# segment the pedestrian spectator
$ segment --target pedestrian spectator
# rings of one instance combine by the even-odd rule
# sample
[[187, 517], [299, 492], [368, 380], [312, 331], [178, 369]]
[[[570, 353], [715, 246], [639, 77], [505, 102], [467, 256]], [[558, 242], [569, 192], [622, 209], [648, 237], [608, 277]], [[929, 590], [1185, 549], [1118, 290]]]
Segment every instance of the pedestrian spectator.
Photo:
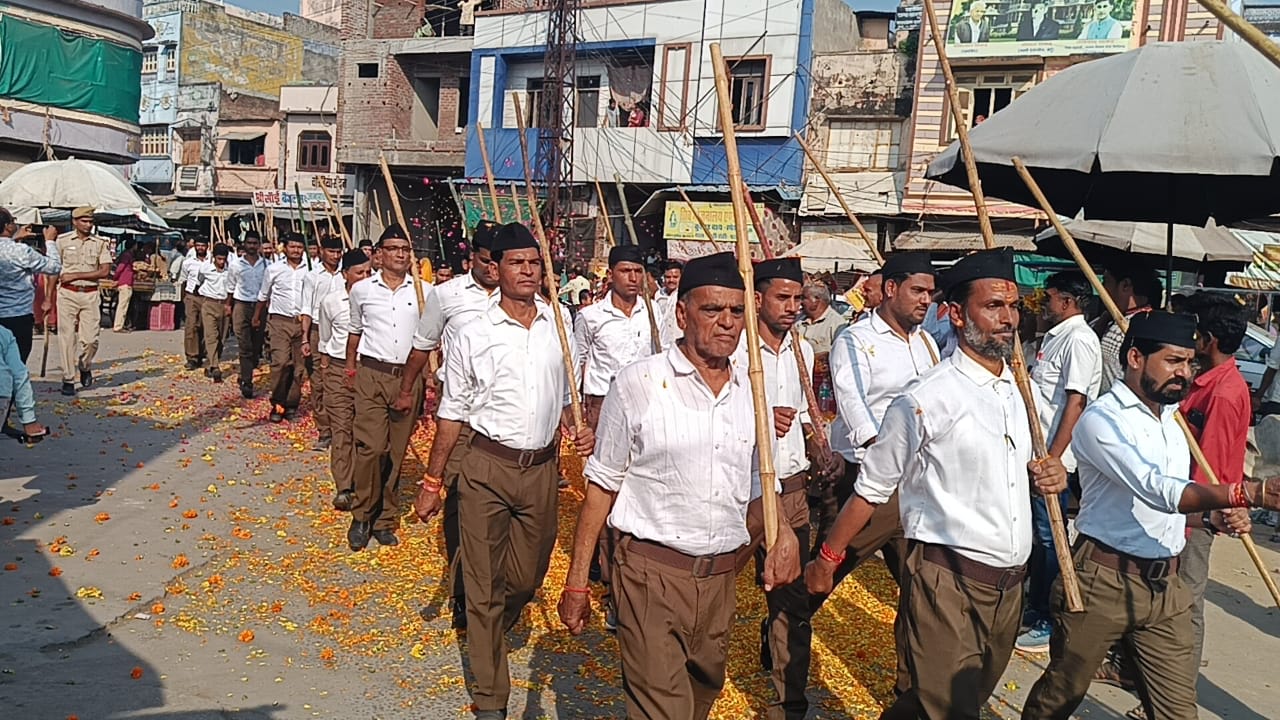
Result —
[[91, 366], [97, 351], [101, 320], [100, 296], [98, 282], [111, 273], [111, 242], [94, 234], [93, 207], [79, 207], [72, 212], [73, 230], [59, 237], [56, 247], [62, 268], [57, 299], [60, 322], [58, 335], [61, 352], [62, 378], [61, 394], [70, 397], [76, 396], [75, 383], [77, 370], [82, 389], [90, 387], [93, 382]]
[[[1164, 288], [1154, 269], [1149, 266], [1135, 264], [1131, 266], [1119, 265], [1105, 269], [1103, 282], [1104, 288], [1127, 319], [1138, 313], [1153, 309], [1159, 304]], [[1106, 393], [1114, 383], [1123, 376], [1122, 361], [1120, 350], [1124, 335], [1120, 327], [1113, 323], [1109, 314], [1104, 314], [1095, 324], [1095, 330], [1101, 337], [1101, 347], [1103, 360], [1101, 393]]]
[[831, 291], [823, 285], [811, 284], [805, 286], [802, 305], [804, 315], [799, 324], [802, 336], [813, 345], [819, 365], [825, 364], [827, 355], [831, 349], [834, 338], [847, 324], [844, 318], [831, 307]]
[[25, 362], [30, 353], [33, 341], [35, 292], [34, 276], [38, 274], [57, 276], [62, 268], [60, 256], [54, 251], [45, 256], [24, 243], [15, 241], [14, 237], [18, 228], [11, 213], [6, 209], [0, 207], [0, 326], [6, 327], [14, 334], [21, 359]]
[[0, 403], [5, 409], [6, 421], [11, 408], [16, 407], [18, 414], [18, 420], [22, 427], [21, 433], [13, 435], [23, 443], [38, 443], [48, 433], [47, 429], [36, 420], [34, 395], [25, 361], [21, 357], [15, 335], [6, 327], [0, 324]]
[[117, 303], [114, 314], [113, 331], [117, 333], [129, 332], [126, 322], [133, 291], [135, 272], [134, 266], [135, 262], [134, 250], [136, 246], [133, 238], [125, 241], [124, 251], [117, 258], [113, 276], [116, 286]]

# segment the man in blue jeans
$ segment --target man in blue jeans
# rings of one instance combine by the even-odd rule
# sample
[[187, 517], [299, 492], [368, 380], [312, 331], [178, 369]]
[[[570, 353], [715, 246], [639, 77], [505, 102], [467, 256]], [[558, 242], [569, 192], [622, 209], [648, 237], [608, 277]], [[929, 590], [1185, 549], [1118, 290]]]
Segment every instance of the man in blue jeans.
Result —
[[[1031, 368], [1032, 381], [1037, 390], [1036, 405], [1050, 455], [1060, 459], [1069, 473], [1074, 474], [1076, 463], [1070, 449], [1071, 434], [1087, 403], [1097, 398], [1101, 383], [1102, 366], [1100, 340], [1086, 322], [1084, 314], [1092, 300], [1091, 286], [1080, 271], [1056, 273], [1048, 279], [1043, 314], [1052, 326], [1045, 335]], [[1023, 622], [1028, 629], [1018, 637], [1015, 647], [1022, 652], [1048, 652], [1051, 631], [1050, 590], [1059, 572], [1046, 501], [1043, 496], [1037, 495], [1032, 498], [1034, 545], [1029, 575], [1030, 590]], [[1058, 496], [1065, 517], [1068, 496], [1064, 493]]]

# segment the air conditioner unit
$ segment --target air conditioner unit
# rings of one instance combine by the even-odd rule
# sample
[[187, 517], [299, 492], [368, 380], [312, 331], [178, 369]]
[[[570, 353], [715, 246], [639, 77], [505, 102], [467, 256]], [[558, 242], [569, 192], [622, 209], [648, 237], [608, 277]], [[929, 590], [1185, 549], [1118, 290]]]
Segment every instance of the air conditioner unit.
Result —
[[199, 166], [184, 166], [179, 168], [179, 190], [186, 191], [194, 191], [198, 190]]

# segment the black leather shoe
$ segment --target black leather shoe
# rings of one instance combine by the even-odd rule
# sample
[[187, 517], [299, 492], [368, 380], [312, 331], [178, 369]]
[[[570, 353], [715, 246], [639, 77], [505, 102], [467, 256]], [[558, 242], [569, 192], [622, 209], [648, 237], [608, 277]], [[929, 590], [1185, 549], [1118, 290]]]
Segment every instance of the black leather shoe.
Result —
[[475, 720], [505, 720], [507, 717], [507, 710], [475, 710]]
[[331, 437], [326, 436], [319, 438], [313, 447], [313, 451], [324, 451], [330, 449], [332, 441]]
[[212, 371], [210, 375], [214, 383], [223, 383], [223, 375], [220, 369], [215, 367]]
[[240, 384], [240, 391], [244, 399], [253, 399], [254, 395], [254, 390], [252, 384]]
[[291, 422], [295, 420], [296, 414], [296, 409], [285, 409], [282, 416], [283, 420]]
[[452, 616], [451, 626], [457, 630], [465, 630], [467, 627], [467, 616], [465, 602], [455, 598], [450, 600]]
[[767, 672], [771, 672], [773, 668], [773, 661], [769, 641], [769, 621], [767, 618], [761, 621], [760, 632], [760, 660], [762, 669]]
[[384, 546], [395, 546], [399, 544], [399, 540], [393, 530], [376, 530], [372, 531], [372, 537], [380, 544]]
[[194, 370], [200, 368], [200, 363], [196, 361], [192, 360], [188, 360], [185, 365], [186, 370]]
[[61, 390], [60, 391], [63, 396], [72, 397], [77, 395], [74, 383], [64, 381], [61, 386]]
[[91, 370], [82, 370], [80, 373], [80, 380], [82, 387], [87, 388], [92, 387], [94, 380]]
[[352, 506], [356, 504], [356, 494], [348, 490], [344, 490], [333, 497], [333, 509], [345, 512], [349, 512]]
[[347, 535], [349, 546], [352, 551], [360, 551], [367, 547], [370, 538], [371, 526], [370, 522], [364, 522], [353, 520], [349, 528]]

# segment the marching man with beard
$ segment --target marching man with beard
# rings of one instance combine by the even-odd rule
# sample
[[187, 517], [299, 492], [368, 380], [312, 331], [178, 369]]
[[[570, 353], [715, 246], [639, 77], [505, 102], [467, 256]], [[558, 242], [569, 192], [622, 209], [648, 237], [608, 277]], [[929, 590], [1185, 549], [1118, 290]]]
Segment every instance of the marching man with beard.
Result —
[[977, 252], [958, 261], [942, 279], [960, 340], [958, 352], [911, 382], [887, 408], [875, 441], [864, 457], [852, 498], [806, 573], [828, 574], [844, 560], [845, 549], [875, 511], [898, 491], [902, 527], [909, 542], [896, 631], [904, 652], [912, 686], [881, 717], [977, 719], [1010, 660], [1021, 619], [1022, 591], [1032, 539], [1030, 498], [1033, 489], [1041, 494], [1066, 490], [1066, 472], [1055, 457], [1034, 463], [1026, 412], [1009, 366], [1019, 316], [1011, 250], [1006, 249]]

